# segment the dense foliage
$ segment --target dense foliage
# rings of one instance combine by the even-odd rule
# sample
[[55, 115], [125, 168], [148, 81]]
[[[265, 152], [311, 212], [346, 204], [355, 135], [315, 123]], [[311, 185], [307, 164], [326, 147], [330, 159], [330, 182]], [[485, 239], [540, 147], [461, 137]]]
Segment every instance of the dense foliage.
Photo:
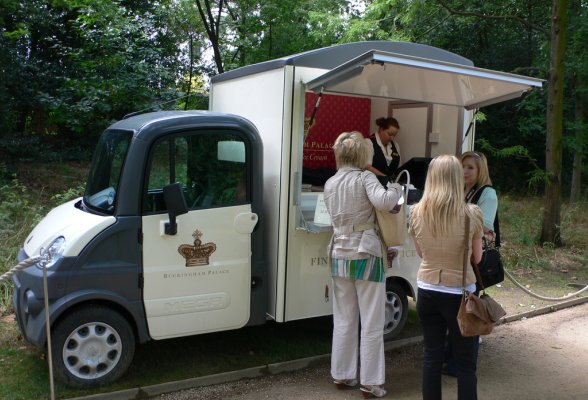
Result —
[[[503, 0], [490, 2], [437, 0], [207, 0], [162, 0], [155, 2], [136, 0], [5, 0], [0, 6], [0, 152], [6, 162], [29, 159], [79, 159], [88, 157], [98, 134], [105, 126], [131, 112], [153, 108], [206, 108], [206, 81], [210, 75], [250, 64], [339, 43], [368, 40], [398, 40], [418, 42], [449, 50], [473, 60], [476, 66], [547, 79], [552, 0]], [[504, 190], [542, 190], [542, 171], [545, 165], [546, 95], [544, 91], [482, 110], [485, 122], [478, 123], [476, 135], [490, 155], [496, 183]], [[586, 105], [587, 35], [586, 0], [573, 0], [570, 12], [570, 31], [566, 61], [566, 88], [563, 183], [570, 184], [574, 157], [588, 152], [588, 135], [582, 112]], [[580, 162], [580, 173], [588, 171]]]
[[[0, 24], [2, 51], [0, 125], [2, 151], [13, 157], [46, 156], [53, 147], [61, 152], [78, 144], [79, 150], [94, 144], [96, 137], [106, 125], [128, 113], [153, 106], [158, 103], [180, 97], [183, 93], [188, 65], [199, 65], [201, 45], [195, 46], [200, 52], [187, 53], [183, 44], [198, 26], [197, 21], [181, 21], [181, 5], [174, 1], [154, 3], [139, 1], [66, 0], [58, 1], [32, 0], [24, 2], [10, 0], [2, 3]], [[38, 144], [37, 148], [32, 144], [27, 152], [22, 152], [21, 143]]]

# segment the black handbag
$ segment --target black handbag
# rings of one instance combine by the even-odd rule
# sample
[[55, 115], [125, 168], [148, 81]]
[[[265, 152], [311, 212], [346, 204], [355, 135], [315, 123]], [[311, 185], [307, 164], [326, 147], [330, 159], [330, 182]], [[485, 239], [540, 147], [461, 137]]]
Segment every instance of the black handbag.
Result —
[[477, 265], [479, 270], [483, 285], [487, 288], [497, 284], [504, 280], [504, 270], [499, 249], [495, 247], [491, 248], [488, 245], [485, 238], [483, 238], [484, 244], [484, 248], [482, 258], [479, 264]]
[[[461, 335], [465, 337], [482, 335], [486, 335], [492, 332], [494, 326], [506, 313], [504, 309], [489, 295], [484, 292], [484, 288], [482, 285], [479, 297], [475, 294], [465, 290], [467, 266], [469, 263], [469, 217], [466, 216], [466, 222], [464, 240], [464, 249], [462, 279], [462, 289], [463, 291], [459, 310], [457, 316], [457, 320]], [[471, 264], [476, 276], [477, 284], [481, 279], [480, 272], [475, 264]]]

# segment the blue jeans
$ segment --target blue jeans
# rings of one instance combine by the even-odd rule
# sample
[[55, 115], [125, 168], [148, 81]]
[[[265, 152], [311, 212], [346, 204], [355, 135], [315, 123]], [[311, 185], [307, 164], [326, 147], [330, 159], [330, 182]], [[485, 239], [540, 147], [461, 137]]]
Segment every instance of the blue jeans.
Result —
[[449, 332], [448, 339], [451, 343], [457, 372], [458, 388], [458, 400], [477, 400], [477, 385], [475, 347], [479, 337], [463, 337], [460, 332], [457, 321], [457, 316], [461, 299], [461, 295], [443, 293], [418, 288], [417, 312], [423, 328], [424, 346], [424, 359], [422, 376], [423, 400], [442, 400], [441, 372], [444, 356], [446, 333]]

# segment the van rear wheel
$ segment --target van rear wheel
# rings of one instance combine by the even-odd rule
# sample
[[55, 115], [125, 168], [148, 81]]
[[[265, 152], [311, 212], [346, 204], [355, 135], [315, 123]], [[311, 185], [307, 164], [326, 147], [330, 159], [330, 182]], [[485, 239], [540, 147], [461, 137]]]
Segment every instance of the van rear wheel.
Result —
[[54, 371], [57, 377], [70, 386], [79, 387], [95, 387], [115, 381], [123, 375], [131, 364], [135, 349], [135, 338], [131, 327], [125, 318], [118, 313], [104, 306], [90, 306], [75, 310], [67, 315], [57, 323], [53, 330], [52, 347]]
[[397, 282], [387, 281], [386, 286], [385, 315], [385, 319], [383, 336], [385, 341], [393, 339], [398, 336], [406, 324], [408, 316], [408, 299], [404, 290]]

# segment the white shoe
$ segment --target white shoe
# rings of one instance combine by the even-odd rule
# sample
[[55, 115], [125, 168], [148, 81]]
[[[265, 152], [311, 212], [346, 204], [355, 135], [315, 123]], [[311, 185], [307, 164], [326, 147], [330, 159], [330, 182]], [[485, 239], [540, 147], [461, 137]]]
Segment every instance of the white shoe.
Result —
[[346, 389], [351, 388], [357, 385], [358, 383], [357, 379], [338, 379], [333, 381], [333, 382], [337, 387], [339, 389]]
[[382, 386], [373, 385], [375, 386], [373, 386], [367, 385], [360, 387], [360, 389], [364, 398], [369, 398], [373, 397], [380, 398], [385, 396], [387, 392], [386, 391]]

